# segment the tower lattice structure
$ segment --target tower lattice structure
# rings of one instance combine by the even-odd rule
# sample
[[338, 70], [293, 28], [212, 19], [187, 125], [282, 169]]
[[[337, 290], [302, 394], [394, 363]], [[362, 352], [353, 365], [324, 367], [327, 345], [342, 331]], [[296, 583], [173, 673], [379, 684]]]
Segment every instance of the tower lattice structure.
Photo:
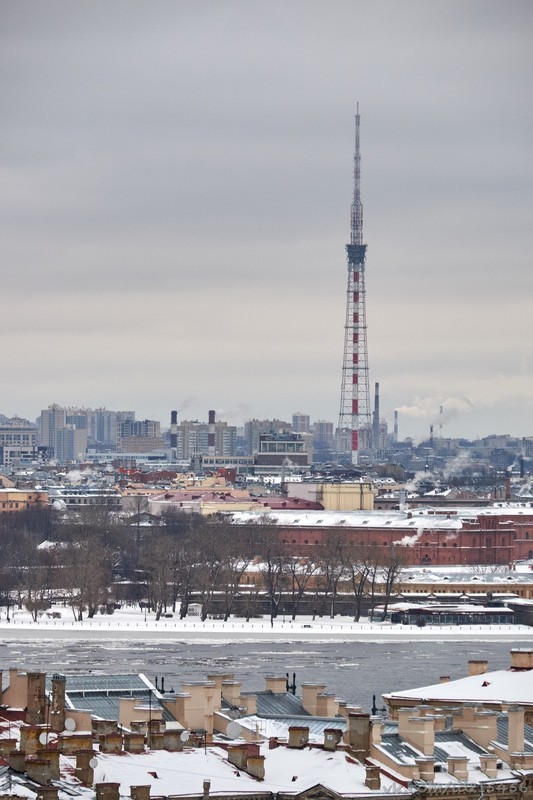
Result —
[[355, 118], [355, 146], [353, 175], [354, 190], [351, 208], [351, 224], [350, 243], [346, 245], [348, 274], [347, 281], [345, 334], [342, 373], [341, 398], [338, 431], [341, 438], [347, 440], [352, 464], [357, 464], [362, 442], [361, 431], [371, 432], [371, 418], [367, 338], [365, 270], [366, 246], [363, 242], [363, 210], [360, 187], [361, 175], [360, 140], [360, 118], [358, 104]]

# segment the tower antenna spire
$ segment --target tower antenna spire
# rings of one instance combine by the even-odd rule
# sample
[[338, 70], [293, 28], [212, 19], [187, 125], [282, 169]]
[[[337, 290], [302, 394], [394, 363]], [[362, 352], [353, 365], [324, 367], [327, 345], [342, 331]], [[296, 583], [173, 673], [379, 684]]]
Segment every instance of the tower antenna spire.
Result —
[[367, 337], [365, 271], [366, 246], [363, 242], [363, 208], [361, 198], [361, 184], [360, 129], [359, 105], [357, 102], [355, 120], [355, 144], [353, 174], [353, 199], [351, 207], [350, 244], [346, 245], [348, 274], [346, 300], [345, 338], [342, 371], [341, 399], [339, 415], [337, 453], [349, 453], [352, 465], [358, 463], [360, 451], [370, 449], [372, 432], [370, 402]]
[[353, 175], [353, 199], [351, 209], [351, 244], [363, 245], [363, 207], [361, 199], [361, 167], [360, 144], [360, 124], [359, 105], [357, 102], [357, 112], [355, 118], [355, 145]]

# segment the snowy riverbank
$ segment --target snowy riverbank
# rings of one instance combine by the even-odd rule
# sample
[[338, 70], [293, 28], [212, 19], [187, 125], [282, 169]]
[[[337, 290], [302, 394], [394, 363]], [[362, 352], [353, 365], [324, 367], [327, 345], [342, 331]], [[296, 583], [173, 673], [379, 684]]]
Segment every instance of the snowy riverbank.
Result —
[[511, 642], [533, 641], [533, 627], [518, 625], [507, 626], [501, 625], [448, 625], [444, 626], [428, 625], [421, 628], [410, 625], [371, 622], [365, 619], [355, 623], [349, 617], [323, 618], [299, 617], [294, 621], [280, 615], [271, 626], [269, 618], [247, 620], [232, 617], [226, 622], [219, 620], [207, 620], [203, 623], [197, 616], [180, 620], [177, 615], [164, 617], [157, 622], [154, 615], [131, 608], [123, 608], [110, 615], [97, 615], [92, 619], [85, 619], [81, 622], [74, 621], [70, 609], [58, 605], [34, 622], [26, 611], [17, 610], [6, 619], [5, 612], [0, 619], [0, 640], [33, 639], [116, 639], [183, 640], [229, 642], [258, 641], [345, 641], [485, 641], [489, 639]]

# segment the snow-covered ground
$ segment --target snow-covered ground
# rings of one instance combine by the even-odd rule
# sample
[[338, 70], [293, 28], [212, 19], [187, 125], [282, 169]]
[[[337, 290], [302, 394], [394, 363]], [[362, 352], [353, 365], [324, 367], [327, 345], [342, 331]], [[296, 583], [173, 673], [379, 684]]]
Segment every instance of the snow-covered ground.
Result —
[[0, 618], [0, 639], [63, 638], [91, 639], [95, 638], [146, 639], [188, 639], [223, 642], [258, 641], [318, 641], [322, 640], [341, 641], [484, 641], [491, 638], [508, 641], [533, 641], [533, 627], [518, 625], [506, 626], [502, 625], [428, 626], [421, 628], [409, 625], [372, 622], [364, 619], [356, 623], [349, 617], [339, 616], [334, 619], [325, 618], [299, 617], [294, 622], [280, 614], [271, 627], [269, 617], [250, 620], [234, 617], [227, 622], [216, 620], [201, 621], [199, 617], [189, 617], [181, 621], [177, 614], [163, 617], [157, 622], [153, 613], [145, 613], [136, 607], [123, 607], [111, 615], [99, 615], [76, 623], [70, 608], [61, 605], [54, 607], [34, 621], [26, 610], [10, 611], [9, 621], [3, 608]]

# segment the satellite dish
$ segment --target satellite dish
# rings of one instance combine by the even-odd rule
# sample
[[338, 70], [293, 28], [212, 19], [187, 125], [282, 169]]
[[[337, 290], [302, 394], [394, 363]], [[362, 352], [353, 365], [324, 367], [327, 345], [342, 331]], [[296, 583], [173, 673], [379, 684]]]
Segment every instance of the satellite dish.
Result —
[[76, 728], [76, 723], [74, 719], [69, 717], [68, 716], [65, 720], [64, 726], [66, 731], [73, 732]]
[[189, 735], [190, 737], [189, 731], [185, 730], [183, 730], [180, 735], [180, 740], [183, 742], [187, 742], [189, 739]]
[[226, 729], [226, 733], [229, 737], [234, 738], [238, 738], [242, 732], [242, 728], [240, 724], [236, 721], [231, 721], [228, 725]]
[[89, 760], [89, 766], [93, 769], [95, 769], [98, 765], [98, 759], [95, 757], [94, 757]]
[[50, 740], [50, 735], [48, 732], [44, 731], [39, 735], [39, 740], [40, 744], [45, 745], [47, 745]]

